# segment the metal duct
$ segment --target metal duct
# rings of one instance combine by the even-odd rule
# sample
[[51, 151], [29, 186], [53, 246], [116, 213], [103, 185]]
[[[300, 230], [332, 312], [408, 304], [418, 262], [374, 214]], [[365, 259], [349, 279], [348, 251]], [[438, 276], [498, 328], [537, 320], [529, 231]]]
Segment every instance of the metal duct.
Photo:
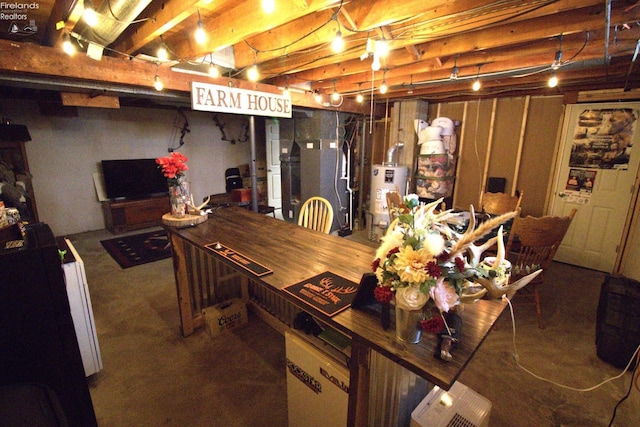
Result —
[[397, 160], [396, 155], [398, 150], [404, 146], [404, 142], [398, 142], [389, 148], [387, 152], [387, 160], [384, 164], [387, 166], [397, 166]]
[[74, 30], [77, 33], [99, 45], [108, 46], [115, 41], [142, 12], [151, 2], [151, 0], [108, 0], [103, 2], [95, 11], [100, 15], [97, 26], [89, 27], [83, 20], [79, 21]]

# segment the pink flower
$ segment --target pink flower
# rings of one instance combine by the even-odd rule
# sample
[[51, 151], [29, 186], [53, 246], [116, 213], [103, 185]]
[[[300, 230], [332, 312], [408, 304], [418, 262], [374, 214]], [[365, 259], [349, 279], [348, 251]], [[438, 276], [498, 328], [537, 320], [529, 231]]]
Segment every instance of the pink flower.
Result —
[[429, 292], [431, 297], [434, 301], [438, 309], [442, 312], [448, 312], [452, 306], [454, 306], [458, 300], [458, 296], [454, 287], [445, 282], [443, 277], [440, 277], [437, 281], [435, 286], [431, 288]]

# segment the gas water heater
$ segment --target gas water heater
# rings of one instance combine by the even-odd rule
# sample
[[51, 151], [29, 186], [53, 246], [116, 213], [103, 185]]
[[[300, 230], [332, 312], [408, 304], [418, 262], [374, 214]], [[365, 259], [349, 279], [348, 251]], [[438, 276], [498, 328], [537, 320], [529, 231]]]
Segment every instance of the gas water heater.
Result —
[[389, 224], [389, 214], [386, 197], [387, 192], [392, 191], [398, 191], [403, 197], [406, 193], [408, 172], [408, 168], [404, 166], [372, 165], [371, 186], [368, 229], [369, 233], [369, 238], [376, 241], [384, 235]]

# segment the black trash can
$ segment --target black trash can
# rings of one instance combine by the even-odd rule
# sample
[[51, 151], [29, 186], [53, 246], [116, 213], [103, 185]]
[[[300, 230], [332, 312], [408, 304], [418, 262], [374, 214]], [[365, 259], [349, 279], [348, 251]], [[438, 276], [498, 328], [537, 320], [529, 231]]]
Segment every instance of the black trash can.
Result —
[[607, 275], [601, 287], [596, 324], [596, 344], [598, 357], [604, 361], [618, 368], [625, 368], [636, 349], [640, 344], [640, 282], [621, 276]]

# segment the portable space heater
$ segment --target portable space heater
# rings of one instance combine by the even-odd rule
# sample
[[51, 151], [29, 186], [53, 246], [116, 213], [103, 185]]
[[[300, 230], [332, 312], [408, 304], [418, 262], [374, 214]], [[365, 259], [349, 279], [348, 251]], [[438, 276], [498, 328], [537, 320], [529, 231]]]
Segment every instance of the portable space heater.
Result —
[[411, 427], [488, 427], [490, 413], [492, 405], [489, 400], [477, 393], [460, 382], [456, 382], [448, 392], [436, 386], [432, 389], [412, 413], [411, 420]]

